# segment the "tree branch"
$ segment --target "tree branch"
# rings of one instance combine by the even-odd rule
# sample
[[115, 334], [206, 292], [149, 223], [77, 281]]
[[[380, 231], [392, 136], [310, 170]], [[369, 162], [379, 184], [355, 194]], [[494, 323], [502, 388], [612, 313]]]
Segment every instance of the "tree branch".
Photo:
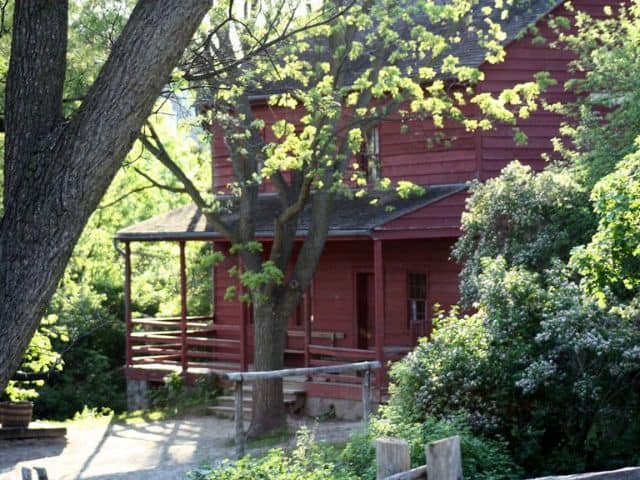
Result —
[[152, 184], [151, 185], [147, 185], [135, 188], [124, 194], [120, 196], [111, 202], [104, 204], [100, 204], [97, 208], [97, 210], [105, 209], [110, 208], [131, 195], [156, 187], [156, 185]]
[[168, 191], [174, 193], [187, 193], [186, 189], [183, 188], [173, 187], [169, 185], [163, 184], [157, 181], [137, 167], [133, 167], [134, 171], [140, 175], [152, 184], [152, 186], [160, 189]]
[[237, 237], [233, 232], [230, 226], [211, 210], [211, 206], [205, 201], [200, 192], [178, 164], [174, 162], [152, 125], [148, 121], [145, 126], [150, 132], [153, 142], [151, 142], [147, 136], [140, 132], [138, 137], [141, 142], [155, 158], [163, 164], [183, 185], [183, 189], [172, 189], [173, 187], [164, 186], [155, 181], [138, 169], [135, 170], [157, 187], [172, 191], [176, 191], [188, 194], [196, 206], [206, 215], [207, 219], [217, 231], [231, 241], [235, 241]]

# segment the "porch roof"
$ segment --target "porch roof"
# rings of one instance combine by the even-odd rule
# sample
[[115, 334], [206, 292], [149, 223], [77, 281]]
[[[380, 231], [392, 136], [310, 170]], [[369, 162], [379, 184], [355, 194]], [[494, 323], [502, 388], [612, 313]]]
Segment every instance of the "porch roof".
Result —
[[[348, 236], [371, 236], [372, 229], [466, 189], [466, 184], [448, 184], [442, 185], [425, 186], [426, 191], [425, 195], [402, 199], [394, 191], [378, 194], [379, 202], [375, 205], [371, 204], [372, 196], [350, 199], [343, 197], [336, 198], [334, 202], [334, 212], [329, 233], [331, 237]], [[194, 205], [190, 204], [123, 229], [117, 232], [115, 239], [126, 241], [179, 240], [204, 240], [222, 238], [221, 234], [211, 229], [207, 229], [205, 216]], [[256, 237], [261, 238], [273, 237], [273, 220], [281, 209], [278, 198], [275, 193], [261, 193], [258, 200], [256, 220]], [[234, 198], [230, 196], [219, 196], [220, 205], [228, 205], [227, 211], [222, 214], [223, 219], [232, 226], [236, 224], [239, 215], [233, 209]], [[308, 203], [300, 217], [297, 235], [302, 237], [307, 234], [311, 217], [311, 209]]]

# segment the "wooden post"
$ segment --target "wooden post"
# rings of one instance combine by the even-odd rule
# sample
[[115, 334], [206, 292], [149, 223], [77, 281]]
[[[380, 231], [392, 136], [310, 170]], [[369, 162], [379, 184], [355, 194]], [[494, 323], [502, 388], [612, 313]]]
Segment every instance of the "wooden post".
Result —
[[310, 359], [309, 346], [311, 342], [311, 324], [310, 301], [310, 294], [308, 291], [303, 298], [303, 307], [304, 329], [304, 367], [310, 367]]
[[179, 244], [180, 282], [181, 315], [180, 329], [181, 331], [181, 346], [182, 374], [186, 376], [188, 369], [188, 359], [187, 336], [187, 289], [186, 270], [185, 247], [185, 241], [180, 241]]
[[242, 263], [239, 252], [238, 255], [237, 261], [238, 281], [238, 293], [240, 304], [240, 368], [243, 372], [248, 370], [247, 352], [248, 348], [247, 343], [247, 306], [242, 298], [244, 295], [244, 289], [241, 281], [242, 267]]
[[456, 436], [429, 443], [425, 448], [427, 467], [427, 478], [430, 480], [463, 480], [460, 444], [460, 436]]
[[[216, 296], [216, 273], [217, 265], [214, 263], [211, 267], [211, 288], [212, 286], [210, 305], [211, 319], [215, 322], [216, 315], [215, 314], [217, 305]], [[216, 252], [216, 245], [215, 241], [211, 241], [211, 251], [214, 256]]]
[[131, 343], [132, 323], [131, 300], [131, 253], [130, 242], [125, 242], [125, 267], [124, 290], [124, 306], [125, 318], [126, 340], [125, 338], [126, 346], [126, 360], [125, 365], [128, 366], [132, 363], [132, 347]]
[[[376, 455], [377, 473], [376, 478], [379, 480], [394, 474], [410, 470], [410, 455], [408, 442], [404, 440], [386, 437], [382, 437], [375, 440], [376, 448]], [[433, 480], [430, 476], [428, 480]]]
[[[33, 467], [33, 469], [36, 473], [38, 480], [48, 480], [48, 476], [47, 472], [45, 468], [37, 467]], [[22, 480], [33, 480], [33, 476], [32, 473], [31, 468], [25, 467], [21, 467], [21, 476]]]
[[235, 450], [236, 458], [241, 458], [245, 454], [243, 415], [244, 408], [243, 399], [243, 380], [235, 381]]
[[381, 239], [374, 239], [374, 296], [375, 300], [374, 304], [375, 316], [375, 337], [376, 359], [381, 363], [382, 368], [378, 374], [377, 382], [381, 395], [384, 384], [384, 340], [385, 334], [384, 330], [385, 300], [385, 284], [382, 245]]
[[365, 370], [362, 382], [362, 394], [363, 416], [363, 422], [365, 426], [368, 424], [371, 405], [370, 387], [371, 381], [371, 368]]

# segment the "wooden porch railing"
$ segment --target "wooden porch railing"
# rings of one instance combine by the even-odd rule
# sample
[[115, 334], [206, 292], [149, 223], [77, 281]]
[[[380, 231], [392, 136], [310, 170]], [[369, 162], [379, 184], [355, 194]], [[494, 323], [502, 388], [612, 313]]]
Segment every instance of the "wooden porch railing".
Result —
[[[246, 330], [240, 325], [220, 324], [214, 323], [214, 316], [178, 316], [159, 318], [131, 318], [127, 343], [127, 367], [165, 368], [184, 373], [195, 373], [193, 369], [206, 369], [212, 371], [247, 371], [249, 367], [248, 340]], [[286, 353], [298, 359], [298, 366], [302, 364], [305, 368], [316, 367], [327, 367], [349, 363], [378, 360], [382, 363], [388, 360], [397, 361], [411, 349], [407, 346], [385, 347], [383, 359], [378, 358], [377, 350], [340, 347], [335, 345], [346, 338], [346, 333], [338, 331], [315, 330], [311, 332], [300, 330], [289, 330]], [[361, 378], [356, 374], [339, 375], [328, 373], [321, 376], [324, 381], [360, 384]], [[381, 388], [382, 375], [376, 374], [376, 384]], [[313, 343], [306, 343], [308, 339]]]
[[127, 362], [127, 366], [138, 366], [152, 364], [159, 364], [181, 369], [183, 373], [187, 373], [189, 368], [194, 367], [235, 370], [241, 364], [240, 343], [240, 326], [215, 324], [212, 316], [189, 316], [184, 322], [182, 317], [148, 318], [131, 318], [132, 330], [129, 336]]

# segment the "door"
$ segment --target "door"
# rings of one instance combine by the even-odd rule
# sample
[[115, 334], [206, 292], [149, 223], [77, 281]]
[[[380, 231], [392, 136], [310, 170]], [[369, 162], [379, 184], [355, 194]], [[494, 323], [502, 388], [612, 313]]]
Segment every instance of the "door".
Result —
[[375, 317], [374, 304], [374, 278], [373, 273], [367, 272], [358, 272], [356, 275], [356, 299], [357, 345], [358, 349], [367, 349], [374, 346], [375, 342], [374, 321]]

